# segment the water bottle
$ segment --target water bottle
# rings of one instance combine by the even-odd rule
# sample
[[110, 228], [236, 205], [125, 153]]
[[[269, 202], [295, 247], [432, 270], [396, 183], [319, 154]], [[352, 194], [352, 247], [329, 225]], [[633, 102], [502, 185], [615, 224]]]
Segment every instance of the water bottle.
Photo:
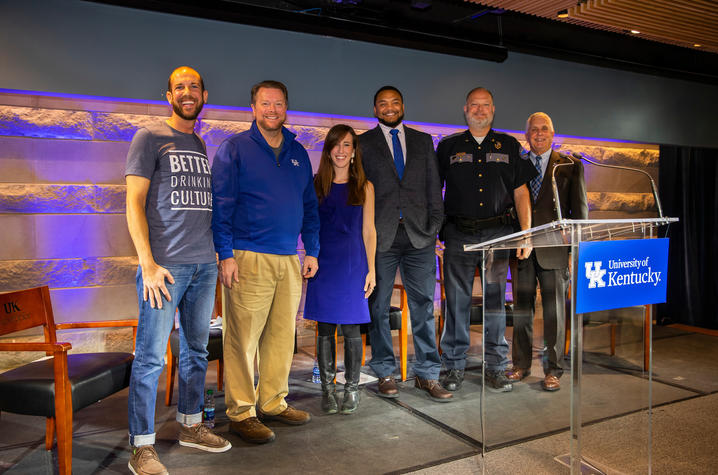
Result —
[[312, 374], [312, 382], [316, 384], [321, 384], [321, 380], [320, 373], [317, 360], [315, 358]]
[[215, 403], [214, 399], [213, 390], [209, 389], [206, 394], [204, 402], [204, 407], [203, 414], [204, 424], [209, 428], [214, 428], [215, 422]]

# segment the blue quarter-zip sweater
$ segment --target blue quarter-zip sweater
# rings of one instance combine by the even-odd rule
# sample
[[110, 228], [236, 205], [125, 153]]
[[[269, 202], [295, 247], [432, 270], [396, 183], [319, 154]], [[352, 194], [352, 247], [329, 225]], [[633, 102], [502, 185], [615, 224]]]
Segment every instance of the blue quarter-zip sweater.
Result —
[[298, 236], [301, 232], [306, 254], [315, 257], [319, 254], [319, 219], [311, 165], [307, 152], [295, 139], [295, 135], [283, 127], [282, 132], [284, 139], [280, 155], [276, 160], [273, 151], [260, 132], [255, 121], [249, 130], [235, 135], [225, 140], [218, 149], [213, 161], [212, 170], [213, 215], [212, 226], [215, 247], [220, 260], [233, 257], [233, 249], [272, 254], [289, 255], [296, 253]]

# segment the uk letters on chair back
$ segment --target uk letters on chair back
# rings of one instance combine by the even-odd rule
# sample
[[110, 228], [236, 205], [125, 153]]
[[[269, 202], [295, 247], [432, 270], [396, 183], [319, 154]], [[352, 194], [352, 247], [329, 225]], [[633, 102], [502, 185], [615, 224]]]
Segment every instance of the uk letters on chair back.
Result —
[[47, 336], [49, 332], [49, 342], [55, 342], [55, 335], [54, 320], [50, 304], [50, 299], [48, 286], [0, 294], [0, 336], [43, 325]]

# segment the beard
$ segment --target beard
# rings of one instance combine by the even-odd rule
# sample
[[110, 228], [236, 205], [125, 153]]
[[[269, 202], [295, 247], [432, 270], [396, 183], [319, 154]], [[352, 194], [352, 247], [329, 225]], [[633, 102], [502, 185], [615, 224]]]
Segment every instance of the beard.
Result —
[[474, 118], [473, 116], [465, 115], [465, 119], [467, 124], [469, 128], [478, 129], [482, 129], [487, 127], [491, 127], [493, 121], [493, 117], [488, 117], [481, 119]]
[[403, 120], [404, 116], [404, 114], [399, 115], [395, 120], [390, 122], [378, 117], [377, 118], [380, 123], [383, 124], [388, 127], [393, 128], [400, 124]]
[[195, 120], [203, 108], [204, 102], [201, 98], [197, 103], [194, 110], [188, 113], [184, 111], [181, 104], [184, 100], [184, 98], [172, 102], [173, 111], [180, 117], [186, 120]]
[[277, 131], [281, 129], [286, 121], [286, 115], [283, 119], [279, 120], [279, 124], [275, 126], [270, 125], [268, 121], [262, 118], [260, 119], [256, 119], [257, 125], [262, 129], [271, 132]]

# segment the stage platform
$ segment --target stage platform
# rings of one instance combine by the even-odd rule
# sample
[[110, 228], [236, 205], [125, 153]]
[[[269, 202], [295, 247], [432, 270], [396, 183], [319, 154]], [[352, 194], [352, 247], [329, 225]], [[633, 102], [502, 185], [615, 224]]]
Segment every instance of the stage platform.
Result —
[[[451, 404], [434, 403], [413, 386], [412, 378], [401, 384], [400, 399], [388, 400], [377, 397], [372, 383], [362, 389], [359, 411], [350, 416], [320, 414], [318, 385], [311, 383], [313, 348], [300, 348], [294, 360], [290, 381], [290, 404], [313, 413], [313, 421], [299, 428], [270, 423], [277, 436], [276, 442], [261, 446], [250, 445], [229, 433], [222, 392], [217, 395], [217, 430], [231, 440], [234, 449], [222, 454], [211, 454], [179, 446], [176, 440], [177, 426], [174, 417], [176, 406], [164, 407], [164, 378], [160, 379], [157, 413], [157, 450], [171, 474], [302, 473], [481, 473], [480, 393], [481, 389], [480, 327], [472, 327], [477, 345], [473, 347], [465, 382]], [[715, 473], [718, 460], [718, 336], [665, 327], [654, 327], [653, 401], [654, 405], [652, 459], [653, 473]], [[551, 394], [541, 390], [540, 354], [536, 352], [531, 375], [507, 394], [486, 393], [487, 474], [569, 473], [553, 457], [567, 452], [568, 438], [569, 376], [562, 377], [562, 390]], [[646, 400], [631, 395], [642, 394], [646, 384], [645, 375], [635, 365], [638, 344], [619, 341], [615, 356], [609, 356], [605, 348], [591, 344], [591, 332], [605, 332], [604, 328], [587, 329], [584, 371], [584, 420], [590, 423], [583, 430], [591, 442], [583, 454], [607, 462], [608, 473], [646, 473], [636, 469], [632, 445], [642, 437]], [[73, 456], [74, 474], [127, 473], [127, 389], [75, 414]], [[44, 451], [44, 419], [5, 413], [0, 420], [0, 473], [53, 474], [53, 452]], [[216, 365], [210, 364], [207, 385], [216, 387]]]

